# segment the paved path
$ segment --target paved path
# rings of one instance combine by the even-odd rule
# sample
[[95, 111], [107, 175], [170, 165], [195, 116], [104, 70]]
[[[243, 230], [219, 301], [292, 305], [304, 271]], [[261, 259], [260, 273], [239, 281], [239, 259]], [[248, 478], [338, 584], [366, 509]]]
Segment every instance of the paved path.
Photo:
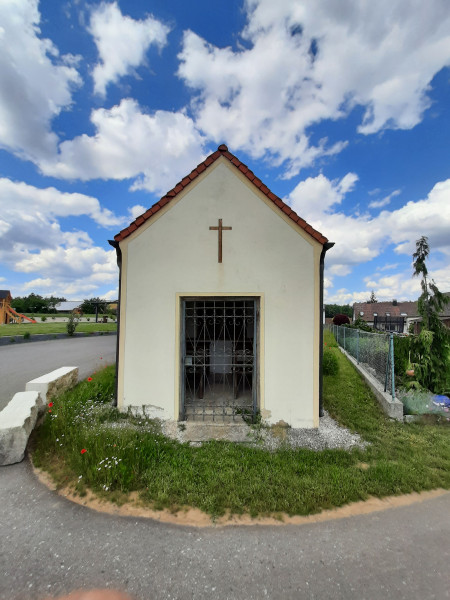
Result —
[[136, 600], [185, 599], [210, 599], [337, 600], [443, 600], [450, 597], [450, 494], [407, 507], [333, 521], [301, 526], [199, 529], [162, 524], [150, 520], [101, 514], [63, 499], [37, 481], [27, 461], [0, 469], [0, 600], [38, 600], [85, 587], [112, 587], [126, 589]]
[[116, 335], [98, 336], [25, 343], [18, 345], [0, 346], [0, 411], [4, 408], [16, 392], [24, 391], [26, 382], [62, 366], [80, 366], [79, 377], [82, 379], [94, 371], [102, 364], [111, 364], [115, 362], [116, 340]]

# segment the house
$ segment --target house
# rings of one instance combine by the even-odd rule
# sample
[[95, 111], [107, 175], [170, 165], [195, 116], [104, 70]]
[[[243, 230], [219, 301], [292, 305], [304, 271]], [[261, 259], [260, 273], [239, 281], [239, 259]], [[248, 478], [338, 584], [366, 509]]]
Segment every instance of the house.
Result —
[[408, 331], [410, 320], [418, 316], [417, 302], [409, 301], [400, 302], [393, 300], [394, 301], [367, 303], [355, 303], [353, 306], [353, 321], [359, 318], [363, 320], [370, 326], [376, 329], [388, 331], [395, 331], [399, 333], [403, 333]]
[[[395, 331], [399, 333], [404, 333], [408, 332], [411, 324], [414, 324], [414, 333], [419, 333], [422, 319], [418, 311], [418, 303], [413, 301], [398, 302], [394, 300], [389, 302], [361, 303], [355, 303], [353, 306], [353, 321], [359, 318], [363, 320], [370, 326], [376, 329], [388, 331]], [[450, 302], [440, 314], [440, 318], [447, 327], [450, 327]], [[450, 298], [450, 291], [444, 294]]]
[[283, 422], [293, 427], [317, 427], [319, 423], [321, 388], [323, 269], [325, 252], [334, 245], [301, 218], [263, 184], [225, 145], [222, 145], [154, 205], [119, 233], [110, 244], [115, 247], [120, 270], [119, 289], [119, 311], [117, 403], [121, 410], [145, 408], [146, 414], [162, 419], [217, 422], [242, 421], [242, 416], [261, 416], [268, 424]]
[[79, 313], [80, 311], [80, 307], [82, 303], [81, 301], [62, 301], [55, 305], [55, 308], [56, 312], [66, 313], [75, 312]]
[[[442, 322], [446, 327], [450, 329], [450, 300], [441, 312], [440, 311], [439, 317]], [[423, 318], [417, 314], [411, 318], [410, 317], [408, 325], [412, 323], [414, 327], [412, 332], [416, 334], [420, 333], [421, 325]], [[450, 298], [450, 292], [445, 292], [444, 295]]]

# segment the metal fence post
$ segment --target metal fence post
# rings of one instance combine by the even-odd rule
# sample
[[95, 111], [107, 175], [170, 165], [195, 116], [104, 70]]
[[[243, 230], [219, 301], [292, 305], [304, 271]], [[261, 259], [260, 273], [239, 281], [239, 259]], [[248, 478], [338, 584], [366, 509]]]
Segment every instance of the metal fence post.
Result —
[[391, 367], [391, 387], [392, 399], [394, 402], [395, 398], [395, 387], [394, 356], [394, 337], [392, 333], [390, 335], [390, 339]]
[[344, 346], [343, 344], [344, 350], [346, 350], [346, 336], [345, 332], [346, 328], [344, 327], [343, 326], [344, 338]]
[[359, 329], [356, 330], [357, 337], [356, 352], [357, 364], [359, 364]]

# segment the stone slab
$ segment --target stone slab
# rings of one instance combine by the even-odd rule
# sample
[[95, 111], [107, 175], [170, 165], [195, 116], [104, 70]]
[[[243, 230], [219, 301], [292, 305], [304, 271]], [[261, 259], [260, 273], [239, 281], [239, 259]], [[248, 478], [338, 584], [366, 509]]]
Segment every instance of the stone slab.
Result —
[[77, 383], [78, 377], [78, 367], [70, 366], [62, 367], [44, 375], [27, 382], [26, 387], [26, 391], [37, 391], [40, 395], [44, 406], [54, 397], [67, 389], [69, 389]]
[[0, 413], [0, 465], [8, 465], [16, 463], [23, 460], [29, 437], [37, 421], [39, 410], [43, 403], [38, 391], [17, 392], [8, 404]]

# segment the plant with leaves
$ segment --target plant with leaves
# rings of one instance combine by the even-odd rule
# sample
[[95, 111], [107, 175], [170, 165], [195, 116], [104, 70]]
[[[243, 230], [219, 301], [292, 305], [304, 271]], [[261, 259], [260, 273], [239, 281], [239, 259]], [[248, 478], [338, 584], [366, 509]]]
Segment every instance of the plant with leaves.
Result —
[[446, 387], [450, 385], [450, 336], [448, 330], [438, 317], [450, 299], [440, 292], [434, 280], [429, 278], [426, 263], [430, 250], [427, 237], [423, 236], [416, 242], [416, 250], [413, 255], [413, 265], [414, 269], [413, 276], [421, 277], [421, 282], [422, 293], [418, 301], [418, 311], [422, 319], [422, 325], [420, 333], [412, 342], [412, 348], [415, 354], [415, 362], [414, 367], [417, 380], [422, 386], [436, 393], [447, 391]]
[[338, 326], [346, 324], [350, 324], [350, 320], [348, 316], [344, 314], [338, 314], [333, 317], [333, 324], [338, 325]]
[[367, 303], [377, 303], [378, 301], [375, 294], [374, 290], [372, 290], [371, 293], [370, 297], [367, 301]]
[[78, 314], [72, 311], [69, 315], [67, 324], [66, 326], [67, 332], [69, 336], [73, 336], [78, 325], [80, 319]]

